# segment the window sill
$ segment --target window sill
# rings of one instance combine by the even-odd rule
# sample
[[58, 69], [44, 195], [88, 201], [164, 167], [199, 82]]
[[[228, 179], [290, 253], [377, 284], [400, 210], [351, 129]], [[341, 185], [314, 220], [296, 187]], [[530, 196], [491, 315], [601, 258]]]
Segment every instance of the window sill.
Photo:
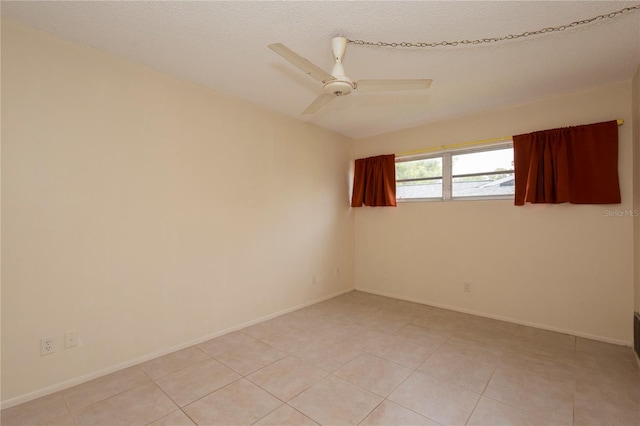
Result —
[[458, 197], [454, 197], [450, 199], [446, 200], [439, 198], [423, 198], [397, 199], [396, 201], [399, 203], [405, 203], [428, 202], [432, 202], [471, 201], [507, 200], [514, 201], [514, 195], [505, 195], [503, 196], [493, 196], [489, 197], [485, 196], [480, 196]]

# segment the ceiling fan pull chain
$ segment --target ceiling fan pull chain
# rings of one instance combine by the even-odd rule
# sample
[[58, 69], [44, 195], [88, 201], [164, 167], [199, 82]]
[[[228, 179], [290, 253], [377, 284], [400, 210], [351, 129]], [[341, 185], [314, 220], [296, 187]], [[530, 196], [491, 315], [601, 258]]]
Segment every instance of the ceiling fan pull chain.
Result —
[[408, 42], [384, 42], [380, 41], [376, 42], [366, 41], [358, 39], [353, 40], [347, 38], [347, 43], [358, 45], [385, 47], [412, 47], [416, 48], [435, 47], [454, 47], [460, 45], [475, 45], [487, 43], [491, 43], [528, 37], [548, 33], [565, 31], [567, 29], [588, 24], [605, 19], [611, 19], [625, 13], [640, 10], [640, 4], [628, 7], [610, 13], [599, 15], [589, 19], [584, 19], [567, 24], [554, 27], [548, 27], [533, 31], [527, 31], [520, 34], [513, 34], [497, 37], [484, 38], [472, 40], [452, 41], [430, 42], [418, 42], [414, 43]]

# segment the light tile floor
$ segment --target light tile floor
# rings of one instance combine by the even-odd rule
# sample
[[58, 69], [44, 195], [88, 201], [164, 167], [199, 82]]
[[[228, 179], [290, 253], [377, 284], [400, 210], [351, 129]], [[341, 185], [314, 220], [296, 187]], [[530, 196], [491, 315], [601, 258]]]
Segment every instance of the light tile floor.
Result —
[[640, 425], [640, 370], [631, 349], [567, 335], [354, 291], [332, 299], [33, 401], [2, 411], [1, 425], [318, 425]]

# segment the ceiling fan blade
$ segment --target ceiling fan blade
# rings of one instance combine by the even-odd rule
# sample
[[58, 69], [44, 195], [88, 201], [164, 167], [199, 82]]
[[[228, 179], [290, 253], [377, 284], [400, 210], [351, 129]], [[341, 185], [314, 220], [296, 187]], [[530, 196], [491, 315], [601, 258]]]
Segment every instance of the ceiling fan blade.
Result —
[[362, 92], [386, 91], [407, 90], [416, 90], [427, 89], [431, 86], [432, 79], [389, 79], [387, 80], [383, 79], [381, 80], [360, 80], [357, 82], [356, 89]]
[[268, 47], [307, 74], [316, 79], [323, 82], [330, 81], [336, 79], [332, 75], [326, 72], [308, 60], [299, 55], [281, 43], [269, 44]]
[[302, 115], [311, 114], [315, 112], [332, 100], [336, 96], [329, 94], [323, 93], [316, 98], [302, 113]]

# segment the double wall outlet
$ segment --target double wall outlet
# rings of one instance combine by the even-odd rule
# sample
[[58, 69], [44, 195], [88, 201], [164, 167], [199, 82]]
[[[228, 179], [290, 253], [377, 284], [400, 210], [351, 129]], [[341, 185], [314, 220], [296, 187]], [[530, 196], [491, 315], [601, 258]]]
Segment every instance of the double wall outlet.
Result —
[[56, 352], [55, 337], [47, 337], [41, 339], [41, 354], [42, 356], [52, 354]]
[[466, 293], [471, 293], [471, 282], [464, 282], [463, 287], [463, 291]]

